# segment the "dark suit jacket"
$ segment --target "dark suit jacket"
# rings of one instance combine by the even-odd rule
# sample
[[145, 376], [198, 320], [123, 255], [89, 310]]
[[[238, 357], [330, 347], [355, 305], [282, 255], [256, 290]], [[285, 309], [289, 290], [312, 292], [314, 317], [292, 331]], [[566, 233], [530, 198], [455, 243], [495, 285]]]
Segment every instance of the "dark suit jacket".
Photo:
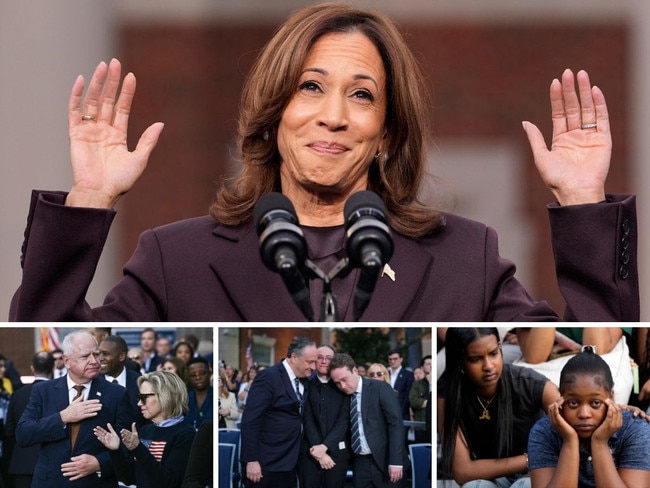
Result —
[[[139, 400], [138, 396], [139, 394], [139, 389], [137, 381], [141, 374], [137, 372], [125, 367], [126, 373], [126, 390], [129, 402], [131, 408], [132, 416], [138, 427], [144, 424], [146, 421], [142, 415], [140, 408], [137, 404]], [[102, 378], [106, 379], [104, 375], [101, 375]]]
[[[63, 486], [86, 488], [115, 488], [117, 484], [107, 451], [94, 435], [93, 428], [98, 425], [105, 427], [110, 422], [118, 432], [123, 428], [129, 428], [132, 421], [128, 399], [124, 388], [110, 383], [99, 377], [92, 381], [88, 399], [100, 399], [102, 407], [95, 417], [82, 421], [74, 448], [71, 452], [70, 428], [62, 423], [59, 413], [69, 405], [66, 377], [57, 379], [38, 383], [33, 386], [28, 404], [18, 424], [16, 435], [17, 445], [24, 447], [40, 444], [41, 448], [34, 472], [32, 488], [49, 488]], [[71, 483], [61, 474], [61, 465], [70, 461], [70, 458], [84, 453], [92, 455], [98, 459], [101, 469], [101, 478], [95, 474]]]
[[[249, 391], [246, 404], [241, 421], [241, 460], [244, 473], [247, 462], [259, 461], [263, 471], [280, 472], [290, 471], [296, 468], [302, 437], [302, 417], [296, 393], [282, 362], [259, 372]], [[308, 391], [306, 387], [302, 397], [308, 397]]]
[[398, 397], [402, 414], [402, 418], [408, 420], [410, 419], [409, 406], [410, 408], [409, 396], [410, 390], [414, 381], [414, 377], [413, 373], [402, 366], [398, 376], [393, 386], [393, 387], [398, 393]]
[[[33, 384], [27, 384], [12, 394], [8, 407], [7, 414], [5, 420], [5, 447], [4, 456], [11, 455], [8, 471], [10, 475], [32, 475], [34, 471], [40, 448], [38, 444], [28, 447], [20, 447], [15, 444], [15, 433], [18, 422], [21, 416], [28, 404]], [[48, 380], [44, 378], [35, 379], [35, 383]]]
[[389, 384], [383, 381], [372, 380], [361, 377], [362, 384], [361, 401], [361, 415], [365, 436], [375, 462], [384, 472], [388, 477], [388, 465], [402, 465], [404, 472], [407, 471], [407, 458], [405, 444], [404, 426], [397, 397]]
[[163, 356], [158, 355], [156, 351], [155, 350], [152, 356], [151, 356], [149, 364], [147, 369], [146, 370], [147, 373], [152, 372], [157, 370], [158, 365], [162, 364], [165, 358], [161, 357]]
[[[64, 207], [65, 193], [34, 192], [23, 249], [23, 281], [11, 304], [10, 319], [21, 321], [73, 321], [84, 320], [127, 321], [304, 321], [303, 315], [291, 299], [279, 274], [268, 271], [259, 258], [259, 240], [252, 224], [235, 227], [222, 226], [207, 216], [173, 223], [144, 233], [132, 258], [125, 266], [123, 279], [108, 293], [103, 306], [92, 309], [84, 300], [115, 212], [109, 210]], [[396, 275], [394, 281], [385, 275], [378, 279], [373, 297], [361, 320], [365, 321], [504, 321], [559, 320], [546, 302], [535, 302], [514, 277], [515, 265], [499, 256], [496, 231], [482, 224], [448, 214], [446, 228], [427, 238], [411, 239], [394, 233], [394, 254], [389, 263]], [[559, 286], [567, 303], [565, 319], [584, 321], [639, 321], [640, 312], [637, 266], [637, 242], [635, 197], [613, 196], [610, 203], [549, 208]], [[62, 280], [60, 263], [66, 263], [66, 278]], [[351, 306], [342, 320], [353, 320]], [[345, 280], [355, 278], [352, 272]]]
[[305, 405], [303, 451], [305, 455], [309, 455], [309, 448], [315, 445], [325, 444], [332, 459], [337, 463], [342, 462], [350, 457], [350, 447], [348, 443], [348, 432], [350, 412], [350, 397], [337, 388], [331, 379], [327, 383], [323, 384], [315, 377], [309, 381], [309, 394]]

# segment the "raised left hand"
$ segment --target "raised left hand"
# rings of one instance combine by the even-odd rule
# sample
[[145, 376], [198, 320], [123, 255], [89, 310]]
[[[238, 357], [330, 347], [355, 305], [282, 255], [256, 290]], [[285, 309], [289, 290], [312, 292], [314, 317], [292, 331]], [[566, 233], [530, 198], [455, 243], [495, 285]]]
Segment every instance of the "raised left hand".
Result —
[[535, 125], [527, 121], [523, 123], [534, 157], [536, 166], [542, 179], [562, 206], [589, 203], [596, 203], [605, 200], [604, 188], [610, 164], [612, 144], [607, 106], [602, 91], [596, 86], [591, 86], [588, 74], [581, 69], [575, 77], [572, 71], [568, 69], [563, 72], [561, 80], [554, 79], [550, 87], [550, 95], [553, 129], [551, 149], [548, 150], [544, 137]]

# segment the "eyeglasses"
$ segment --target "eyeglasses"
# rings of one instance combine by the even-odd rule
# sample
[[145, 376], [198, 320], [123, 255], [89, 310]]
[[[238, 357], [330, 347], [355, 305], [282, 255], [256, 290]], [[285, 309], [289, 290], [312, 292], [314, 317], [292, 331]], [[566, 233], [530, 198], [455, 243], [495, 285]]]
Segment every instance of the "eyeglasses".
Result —
[[142, 393], [138, 394], [138, 396], [139, 401], [143, 404], [145, 404], [148, 397], [157, 395], [156, 394], [156, 393]]
[[331, 361], [333, 357], [334, 356], [324, 356], [320, 355], [316, 357], [320, 361]]
[[370, 377], [376, 377], [374, 376], [380, 377], [384, 375], [384, 372], [380, 371], [371, 371], [373, 372], [369, 372], [368, 375]]

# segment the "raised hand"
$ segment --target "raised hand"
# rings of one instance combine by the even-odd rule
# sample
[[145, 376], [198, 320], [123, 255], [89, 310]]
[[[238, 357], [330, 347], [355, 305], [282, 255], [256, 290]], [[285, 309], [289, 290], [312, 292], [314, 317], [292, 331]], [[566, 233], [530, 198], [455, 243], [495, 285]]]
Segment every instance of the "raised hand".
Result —
[[69, 131], [73, 184], [65, 205], [101, 208], [112, 208], [122, 195], [129, 191], [145, 169], [149, 157], [163, 129], [163, 123], [155, 123], [147, 128], [141, 136], [134, 150], [130, 152], [127, 146], [127, 133], [130, 111], [136, 87], [136, 78], [131, 72], [125, 76], [118, 96], [121, 74], [121, 64], [117, 59], [113, 59], [108, 66], [102, 61], [96, 68], [83, 99], [84, 83], [83, 77], [79, 76], [73, 85], [68, 108]]
[[548, 150], [544, 137], [536, 126], [529, 122], [523, 122], [540, 176], [562, 206], [586, 203], [596, 203], [605, 200], [604, 186], [609, 169], [612, 145], [608, 113], [604, 95], [598, 87], [591, 86], [588, 74], [584, 71], [579, 71], [575, 77], [572, 71], [567, 68], [562, 75], [561, 81], [554, 79], [550, 87], [550, 94], [553, 128], [553, 132], [550, 151]]
[[111, 450], [118, 450], [120, 443], [120, 439], [117, 433], [109, 422], [107, 425], [108, 430], [105, 429], [99, 426], [95, 427], [93, 431], [99, 441], [107, 448]]
[[119, 432], [123, 443], [129, 450], [134, 450], [139, 444], [139, 436], [136, 427], [136, 423], [133, 421], [130, 432], [128, 429], [123, 429]]

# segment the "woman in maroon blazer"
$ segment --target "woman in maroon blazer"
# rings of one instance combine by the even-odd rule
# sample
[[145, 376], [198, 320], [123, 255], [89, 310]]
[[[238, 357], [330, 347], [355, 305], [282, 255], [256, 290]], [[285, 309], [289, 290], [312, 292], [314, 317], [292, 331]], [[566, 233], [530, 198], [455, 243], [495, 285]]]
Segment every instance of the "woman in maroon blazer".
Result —
[[[421, 205], [417, 198], [424, 181], [428, 129], [426, 96], [417, 62], [392, 22], [385, 15], [348, 6], [309, 6], [293, 14], [265, 47], [252, 70], [243, 92], [239, 131], [243, 171], [235, 181], [220, 188], [208, 216], [179, 222], [145, 232], [119, 283], [109, 293], [102, 307], [92, 308], [84, 300], [113, 217], [115, 202], [136, 183], [164, 127], [159, 122], [148, 127], [131, 153], [126, 144], [128, 117], [135, 89], [134, 75], [125, 75], [120, 92], [121, 66], [116, 59], [98, 66], [83, 97], [84, 79], [76, 79], [68, 105], [73, 183], [70, 192], [34, 192], [23, 251], [23, 281], [12, 303], [10, 318], [16, 320], [305, 321], [305, 313], [295, 305], [280, 275], [266, 268], [260, 259], [253, 212], [262, 195], [281, 191], [295, 209], [298, 236], [306, 242], [308, 260], [327, 274], [348, 251], [344, 205], [359, 190], [370, 190], [380, 196], [392, 237], [393, 250], [382, 248], [382, 275], [359, 284], [360, 267], [330, 281], [341, 320], [394, 321], [504, 321], [559, 320], [546, 303], [533, 300], [514, 276], [515, 265], [499, 256], [496, 233], [489, 227]], [[610, 162], [611, 138], [604, 93], [591, 85], [587, 73], [567, 70], [550, 87], [553, 133], [550, 151], [535, 124], [523, 122], [540, 175], [558, 202], [548, 206], [558, 279], [566, 304], [565, 320], [637, 321], [639, 317], [635, 197], [605, 194], [604, 188]], [[323, 293], [319, 281], [303, 275], [293, 282], [307, 305], [318, 311]], [[352, 296], [365, 286], [373, 296], [362, 315], [353, 303]]]

